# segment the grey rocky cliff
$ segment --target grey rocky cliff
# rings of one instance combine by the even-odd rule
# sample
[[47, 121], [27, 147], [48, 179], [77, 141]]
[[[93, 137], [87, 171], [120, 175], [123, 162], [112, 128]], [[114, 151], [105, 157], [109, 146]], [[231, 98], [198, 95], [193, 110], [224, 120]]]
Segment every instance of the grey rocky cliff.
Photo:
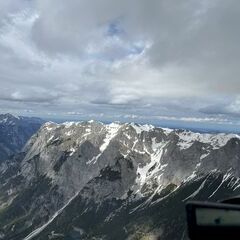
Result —
[[[183, 130], [173, 130], [161, 128], [156, 128], [150, 125], [126, 124], [114, 123], [108, 124], [92, 121], [85, 122], [56, 124], [50, 122], [43, 125], [37, 133], [29, 140], [24, 149], [24, 153], [13, 163], [11, 168], [6, 164], [1, 166], [0, 171], [7, 176], [0, 181], [3, 191], [2, 205], [4, 210], [0, 217], [8, 216], [8, 221], [3, 222], [0, 228], [3, 239], [52, 239], [63, 236], [58, 239], [93, 239], [98, 235], [104, 234], [104, 239], [113, 239], [112, 233], [106, 231], [109, 227], [118, 225], [129, 230], [128, 237], [132, 236], [132, 229], [141, 225], [137, 225], [138, 213], [142, 209], [153, 209], [157, 206], [162, 210], [160, 203], [175, 196], [176, 204], [186, 199], [208, 193], [210, 199], [221, 196], [227, 196], [238, 192], [239, 186], [240, 139], [238, 135], [232, 134], [201, 134]], [[153, 217], [155, 213], [150, 216], [145, 212], [149, 222], [146, 232], [151, 228], [155, 232]], [[11, 215], [20, 203], [24, 206], [17, 216]], [[132, 219], [128, 226], [121, 224], [122, 217]], [[120, 233], [114, 239], [127, 239], [125, 230], [125, 235]], [[102, 227], [101, 232], [93, 222], [97, 219]], [[6, 235], [6, 230], [14, 226], [14, 230]], [[10, 193], [8, 187], [11, 180], [13, 182]], [[34, 195], [24, 205], [30, 193]], [[223, 195], [222, 188], [229, 188]], [[212, 187], [208, 187], [207, 182], [212, 183]], [[88, 225], [82, 223], [81, 218], [85, 221]], [[156, 226], [164, 232], [164, 228]], [[162, 239], [171, 239], [169, 236]], [[57, 230], [59, 235], [54, 235]], [[130, 216], [135, 216], [133, 220]]]
[[[40, 130], [29, 142], [24, 149], [27, 153], [22, 165], [22, 173], [29, 181], [37, 175], [45, 175], [51, 179], [59, 188], [67, 199], [79, 191], [92, 179], [98, 176], [103, 168], [116, 166], [116, 161], [122, 158], [129, 166], [125, 168], [126, 172], [122, 172], [122, 179], [136, 179], [130, 183], [126, 184], [125, 194], [129, 190], [133, 190], [140, 195], [145, 193], [148, 188], [152, 189], [156, 185], [159, 191], [170, 183], [172, 183], [178, 186], [183, 182], [202, 174], [217, 170], [225, 172], [232, 168], [232, 172], [235, 176], [239, 176], [240, 139], [238, 135], [230, 134], [219, 134], [215, 135], [207, 134], [202, 134], [181, 130], [173, 130], [158, 128], [148, 125], [142, 126], [135, 124], [124, 124], [114, 123], [107, 125], [98, 122], [91, 121], [87, 122], [58, 124], [52, 123], [47, 123]], [[126, 170], [133, 168], [130, 174]]]

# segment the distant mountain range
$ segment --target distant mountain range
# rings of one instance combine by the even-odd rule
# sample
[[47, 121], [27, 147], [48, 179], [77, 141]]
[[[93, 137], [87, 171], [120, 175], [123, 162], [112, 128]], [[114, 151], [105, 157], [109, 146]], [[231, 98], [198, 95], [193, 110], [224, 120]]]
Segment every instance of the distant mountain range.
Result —
[[151, 125], [140, 125], [133, 123], [122, 124], [118, 123], [104, 124], [93, 120], [83, 122], [68, 122], [61, 124], [50, 122], [44, 124], [32, 137], [25, 146], [22, 151], [0, 165], [0, 239], [9, 240], [45, 240], [49, 239], [82, 240], [98, 239], [107, 240], [142, 240], [151, 239], [172, 240], [187, 239], [184, 205], [187, 200], [194, 199], [214, 201], [224, 198], [240, 194], [240, 137], [235, 134], [203, 134], [182, 130], [174, 130], [163, 128], [157, 128]]
[[42, 119], [38, 118], [32, 118], [19, 116], [15, 116], [10, 114], [0, 114], [0, 162], [6, 159], [11, 155], [21, 151], [22, 148], [30, 138], [41, 126], [44, 122]]

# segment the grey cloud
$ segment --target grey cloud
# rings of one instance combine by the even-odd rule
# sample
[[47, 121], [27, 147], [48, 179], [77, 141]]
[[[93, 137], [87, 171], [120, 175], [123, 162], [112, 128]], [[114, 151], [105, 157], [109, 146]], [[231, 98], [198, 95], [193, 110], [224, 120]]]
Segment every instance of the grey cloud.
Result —
[[[39, 12], [39, 17], [33, 27], [33, 38], [37, 45], [46, 52], [60, 54], [65, 52], [83, 55], [84, 48], [97, 37], [97, 45], [103, 34], [102, 28], [112, 21], [118, 20], [125, 32], [123, 39], [126, 45], [129, 40], [133, 42], [142, 39], [153, 43], [146, 55], [154, 68], [164, 71], [168, 68], [174, 67], [180, 69], [171, 80], [175, 86], [179, 86], [181, 81], [193, 88], [193, 94], [195, 89], [203, 94], [212, 92], [221, 94], [228, 93], [238, 94], [240, 90], [239, 71], [238, 63], [240, 58], [240, 51], [238, 45], [240, 38], [240, 31], [238, 26], [240, 6], [239, 1], [233, 0], [225, 1], [221, 0], [205, 1], [190, 0], [181, 2], [164, 0], [158, 1], [154, 0], [148, 1], [117, 1], [105, 0], [100, 2], [96, 1], [80, 1], [74, 0], [70, 4], [65, 1], [55, 1], [39, 0], [36, 5]], [[124, 50], [113, 45], [114, 53], [105, 49], [103, 56], [114, 59], [114, 54], [118, 55]]]
[[201, 108], [199, 111], [205, 114], [212, 115], [224, 115], [229, 117], [230, 118], [235, 118], [239, 119], [240, 115], [240, 105], [239, 98], [234, 99], [230, 100], [232, 101], [226, 100], [226, 102], [219, 104], [210, 105], [204, 108]]
[[6, 19], [10, 13], [11, 14], [12, 14], [20, 10], [18, 9], [21, 9], [21, 6], [20, 5], [24, 2], [18, 1], [10, 0], [8, 1], [1, 1], [0, 4], [0, 22], [2, 25], [2, 21], [6, 20]]
[[[240, 82], [238, 78], [240, 74], [239, 62], [240, 58], [239, 42], [240, 32], [238, 25], [240, 18], [240, 2], [236, 0], [206, 0], [202, 1], [194, 0], [181, 1], [153, 0], [114, 1], [110, 0], [94, 1], [72, 0], [71, 2], [63, 0], [41, 0], [27, 1], [21, 0], [17, 3], [11, 0], [7, 3], [1, 1], [0, 6], [0, 22], [0, 103], [8, 108], [23, 111], [27, 109], [51, 114], [82, 113], [82, 115], [108, 117], [117, 115], [123, 117], [129, 115], [129, 119], [144, 116], [151, 118], [162, 115], [182, 119], [199, 119], [205, 121], [212, 119], [218, 119], [218, 115], [237, 120], [239, 109]], [[117, 24], [118, 31], [108, 33], [111, 23]]]

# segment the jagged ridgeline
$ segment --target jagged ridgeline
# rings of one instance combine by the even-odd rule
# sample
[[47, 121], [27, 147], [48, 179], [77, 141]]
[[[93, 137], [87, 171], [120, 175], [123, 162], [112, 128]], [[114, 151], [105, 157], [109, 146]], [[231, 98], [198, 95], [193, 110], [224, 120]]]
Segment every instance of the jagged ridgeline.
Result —
[[139, 240], [151, 239], [172, 240], [187, 239], [185, 220], [184, 204], [189, 199], [207, 200], [212, 201], [240, 194], [240, 139], [238, 135], [230, 134], [201, 134], [188, 131], [157, 128], [150, 125], [126, 124], [113, 123], [108, 125], [93, 121], [86, 122], [57, 124], [53, 123], [46, 123], [41, 128], [29, 141], [22, 152], [2, 164], [0, 170], [0, 239], [9, 240], [29, 239], [42, 240], [50, 239], [83, 240], [95, 239], [112, 240]]

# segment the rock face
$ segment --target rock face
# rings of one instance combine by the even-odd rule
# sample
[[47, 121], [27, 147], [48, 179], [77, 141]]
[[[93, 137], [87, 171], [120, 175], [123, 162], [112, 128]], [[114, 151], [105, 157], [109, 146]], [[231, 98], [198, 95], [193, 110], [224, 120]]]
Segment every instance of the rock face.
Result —
[[10, 114], [0, 114], [0, 162], [5, 160], [11, 155], [16, 153], [20, 151], [33, 134], [37, 132], [43, 123], [43, 120], [37, 118], [19, 117], [14, 116]]
[[2, 164], [0, 168], [0, 239], [69, 239], [73, 240], [82, 239], [182, 239], [187, 239], [185, 224], [184, 205], [185, 201], [192, 198], [214, 200], [240, 194], [239, 168], [240, 160], [240, 136], [232, 134], [202, 134], [181, 130], [173, 130], [154, 127], [150, 125], [126, 124], [113, 123], [107, 125], [93, 121], [86, 122], [57, 124], [53, 123], [46, 123], [29, 141], [21, 154]]

